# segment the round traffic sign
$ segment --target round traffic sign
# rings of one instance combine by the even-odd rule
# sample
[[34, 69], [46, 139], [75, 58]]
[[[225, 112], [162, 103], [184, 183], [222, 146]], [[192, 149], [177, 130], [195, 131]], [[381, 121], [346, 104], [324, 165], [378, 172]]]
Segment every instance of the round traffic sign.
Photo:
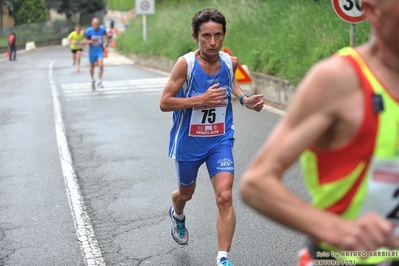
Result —
[[361, 9], [361, 0], [332, 0], [332, 4], [335, 12], [341, 19], [349, 23], [359, 23], [365, 20], [364, 13]]
[[147, 11], [150, 7], [150, 3], [147, 1], [143, 1], [140, 3], [140, 7], [143, 11]]

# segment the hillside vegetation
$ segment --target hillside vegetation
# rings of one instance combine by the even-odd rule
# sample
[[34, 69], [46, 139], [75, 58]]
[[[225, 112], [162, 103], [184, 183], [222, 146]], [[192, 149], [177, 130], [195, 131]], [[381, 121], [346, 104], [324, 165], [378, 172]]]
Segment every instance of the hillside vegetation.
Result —
[[[282, 78], [293, 84], [297, 84], [312, 65], [317, 61], [330, 55], [339, 49], [350, 44], [350, 24], [343, 21], [336, 15], [329, 0], [239, 0], [235, 1], [225, 0], [202, 0], [178, 5], [168, 4], [156, 5], [156, 15], [147, 15], [147, 41], [143, 40], [142, 15], [140, 15], [131, 20], [128, 29], [118, 39], [117, 49], [126, 55], [130, 53], [165, 56], [175, 61], [180, 55], [198, 48], [191, 35], [191, 17], [199, 10], [206, 7], [215, 7], [225, 15], [227, 22], [227, 33], [224, 43], [240, 61], [240, 63], [248, 66], [251, 72], [262, 72]], [[365, 43], [370, 36], [370, 28], [367, 21], [356, 25], [356, 44]]]

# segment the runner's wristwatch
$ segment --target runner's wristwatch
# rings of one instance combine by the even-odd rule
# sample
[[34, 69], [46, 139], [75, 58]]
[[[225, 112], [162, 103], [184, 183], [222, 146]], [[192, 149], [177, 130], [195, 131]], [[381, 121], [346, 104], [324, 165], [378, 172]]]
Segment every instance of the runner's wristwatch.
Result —
[[241, 94], [239, 97], [239, 103], [243, 106], [244, 105], [243, 100], [244, 97], [250, 98], [249, 97], [247, 94]]

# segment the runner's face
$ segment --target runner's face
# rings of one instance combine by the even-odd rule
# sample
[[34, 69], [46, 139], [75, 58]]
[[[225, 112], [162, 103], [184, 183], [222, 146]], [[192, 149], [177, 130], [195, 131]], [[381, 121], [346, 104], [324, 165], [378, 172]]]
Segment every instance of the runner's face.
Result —
[[378, 17], [379, 15], [379, 24], [377, 28], [381, 39], [389, 48], [393, 52], [399, 57], [399, 0], [380, 0], [378, 8], [379, 10]]
[[95, 30], [97, 30], [99, 28], [99, 24], [100, 24], [98, 19], [94, 19], [92, 22], [92, 25]]
[[225, 35], [223, 33], [223, 27], [221, 24], [211, 21], [200, 24], [202, 25], [199, 28], [198, 37], [193, 36], [198, 43], [200, 51], [211, 57], [217, 55], [220, 50], [222, 46]]

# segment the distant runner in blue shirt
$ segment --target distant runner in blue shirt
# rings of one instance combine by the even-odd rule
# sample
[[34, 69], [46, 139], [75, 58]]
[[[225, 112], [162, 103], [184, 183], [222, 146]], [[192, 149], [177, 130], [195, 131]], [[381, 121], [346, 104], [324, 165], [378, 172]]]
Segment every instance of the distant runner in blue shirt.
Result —
[[100, 26], [100, 22], [98, 18], [93, 18], [91, 23], [92, 27], [89, 27], [86, 31], [86, 39], [85, 43], [90, 45], [89, 53], [90, 69], [90, 73], [92, 80], [92, 89], [95, 90], [94, 70], [96, 62], [99, 68], [97, 86], [99, 88], [103, 88], [102, 81], [101, 82], [104, 67], [103, 63], [104, 53], [104, 44], [107, 43], [106, 39], [107, 37], [105, 28], [102, 26]]

